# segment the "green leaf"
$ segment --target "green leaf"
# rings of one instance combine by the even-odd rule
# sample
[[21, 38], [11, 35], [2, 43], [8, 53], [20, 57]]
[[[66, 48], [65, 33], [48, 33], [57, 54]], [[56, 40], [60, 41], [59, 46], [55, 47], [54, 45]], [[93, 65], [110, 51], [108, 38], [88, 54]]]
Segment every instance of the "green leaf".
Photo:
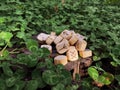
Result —
[[17, 32], [16, 38], [17, 37], [21, 39], [26, 40], [26, 37], [25, 32]]
[[56, 67], [57, 70], [59, 71], [64, 69], [65, 67], [61, 64], [57, 64]]
[[27, 39], [26, 44], [27, 47], [30, 51], [34, 52], [38, 50], [38, 42], [35, 40], [31, 39]]
[[23, 90], [24, 86], [25, 86], [25, 82], [23, 81], [18, 81], [14, 86], [10, 87], [7, 88], [10, 90]]
[[38, 69], [45, 68], [46, 66], [47, 65], [43, 62], [39, 62], [36, 67]]
[[82, 89], [83, 90], [91, 90], [91, 86], [92, 88], [91, 83], [93, 81], [89, 76], [88, 78], [84, 78], [81, 83]]
[[4, 23], [5, 22], [5, 18], [4, 17], [0, 17], [0, 24]]
[[67, 25], [64, 25], [60, 26], [56, 26], [52, 29], [55, 30], [56, 33], [59, 34], [64, 30], [69, 28], [68, 27]]
[[44, 81], [45, 82], [47, 83], [45, 84], [52, 85], [56, 85], [60, 80], [60, 76], [58, 74], [51, 70], [46, 70], [46, 71], [42, 73], [42, 78]]
[[43, 80], [41, 74], [42, 73], [38, 70], [40, 69], [36, 70], [35, 69], [32, 73], [32, 79], [39, 81], [38, 82], [38, 86], [39, 88], [43, 88], [47, 85], [46, 84]]
[[93, 56], [93, 60], [95, 61], [99, 61], [100, 59], [101, 58], [97, 56]]
[[115, 75], [115, 79], [120, 82], [120, 75]]
[[114, 54], [110, 53], [110, 55], [112, 58], [115, 63], [116, 61], [116, 64], [120, 65], [120, 61]]
[[14, 84], [19, 86], [19, 90], [23, 90], [24, 87], [26, 83], [23, 81], [19, 80], [19, 81], [16, 82], [18, 83]]
[[116, 34], [117, 33], [115, 33], [108, 31], [107, 32], [108, 34], [115, 42], [116, 44], [119, 43], [115, 41], [117, 40], [118, 40], [118, 38]]
[[104, 84], [105, 84], [106, 78], [104, 76], [100, 75], [98, 79], [96, 81], [101, 83]]
[[[79, 85], [75, 84], [77, 85], [68, 85], [65, 90], [77, 90], [79, 87]], [[82, 89], [85, 90], [86, 90], [86, 89]], [[87, 89], [87, 90], [88, 90], [89, 89]]]
[[21, 31], [25, 31], [27, 27], [28, 22], [25, 21], [27, 20], [23, 20], [21, 26]]
[[7, 79], [6, 78], [6, 83], [7, 87], [13, 87], [11, 86], [15, 85], [16, 81], [16, 78], [15, 77], [11, 77]]
[[25, 89], [26, 90], [37, 90], [38, 86], [38, 81], [36, 80], [30, 80], [30, 82], [29, 80]]
[[41, 77], [41, 72], [39, 70], [35, 69], [34, 71], [33, 69], [32, 75], [32, 79], [36, 79], [40, 77]]
[[90, 41], [95, 41], [96, 39], [96, 35], [93, 33], [91, 33], [90, 39], [92, 40]]
[[0, 46], [4, 46], [5, 45], [5, 41], [1, 39], [0, 40]]
[[6, 90], [6, 88], [5, 81], [2, 79], [0, 79], [0, 90]]
[[114, 80], [114, 76], [112, 74], [105, 72], [97, 78], [99, 79], [97, 80], [96, 81], [106, 85], [112, 84], [110, 83]]
[[17, 55], [17, 59], [14, 61], [18, 63], [27, 65], [29, 63], [29, 59], [27, 55], [23, 53]]
[[16, 10], [14, 13], [18, 15], [20, 15], [24, 13], [20, 10]]
[[29, 67], [33, 67], [37, 65], [38, 61], [36, 56], [32, 55], [28, 55], [28, 58], [29, 60], [27, 64]]
[[72, 77], [70, 72], [64, 69], [63, 69], [59, 71], [59, 75], [62, 75], [60, 76], [61, 78], [61, 83], [65, 85], [67, 85], [71, 84], [72, 80]]
[[13, 36], [13, 34], [9, 32], [3, 32], [3, 30], [0, 34], [0, 39], [2, 39], [6, 41], [8, 43]]
[[58, 83], [60, 84], [55, 85], [57, 86], [52, 87], [52, 90], [64, 90], [65, 88], [64, 84]]
[[117, 67], [119, 65], [115, 62], [113, 61], [109, 63], [111, 64], [111, 65], [115, 67]]
[[50, 55], [50, 51], [46, 48], [40, 48], [36, 51], [38, 52], [35, 52], [38, 56], [39, 57], [43, 59], [44, 59]]
[[2, 57], [1, 55], [0, 58], [6, 59], [6, 57], [7, 59], [9, 55], [9, 51], [8, 50], [4, 50], [2, 53]]
[[46, 57], [45, 62], [47, 69], [55, 70], [53, 69], [55, 69], [55, 65], [53, 64], [53, 60], [49, 58], [47, 58]]
[[113, 74], [106, 72], [104, 72], [103, 75], [106, 79], [105, 85], [107, 85], [111, 84], [111, 83], [114, 79], [114, 78]]
[[43, 81], [44, 80], [40, 77], [36, 79], [38, 82], [38, 88], [44, 88], [47, 84]]
[[14, 73], [14, 77], [15, 77], [19, 80], [23, 79], [26, 75], [27, 73], [27, 72], [21, 69], [17, 69]]
[[92, 90], [99, 90], [101, 89], [97, 87], [93, 87]]
[[6, 63], [2, 63], [2, 67], [4, 74], [8, 76], [12, 76], [13, 74], [13, 72], [10, 67], [9, 63], [5, 62]]
[[40, 56], [40, 57], [44, 58], [49, 56], [50, 55], [50, 51], [46, 48], [40, 48], [39, 50], [41, 51]]
[[88, 74], [89, 74], [92, 79], [93, 77], [93, 80], [97, 80], [99, 76], [99, 74], [97, 70], [93, 67], [89, 67], [88, 70]]

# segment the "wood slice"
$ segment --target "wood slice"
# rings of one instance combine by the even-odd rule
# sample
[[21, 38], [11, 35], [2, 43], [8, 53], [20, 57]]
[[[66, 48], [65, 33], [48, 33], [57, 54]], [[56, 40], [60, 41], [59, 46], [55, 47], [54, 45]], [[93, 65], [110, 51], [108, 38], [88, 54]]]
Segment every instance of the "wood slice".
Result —
[[78, 33], [76, 33], [77, 36], [79, 40], [84, 40], [86, 37]]
[[65, 39], [69, 40], [71, 37], [72, 36], [70, 31], [69, 30], [65, 30], [59, 35]]
[[51, 32], [51, 34], [49, 35], [56, 36], [56, 32]]
[[66, 54], [67, 56], [69, 61], [73, 61], [78, 60], [78, 52], [74, 46], [70, 46]]
[[92, 55], [92, 51], [88, 49], [84, 51], [80, 51], [79, 54], [82, 58], [84, 58], [91, 57]]
[[41, 42], [46, 41], [46, 40], [49, 36], [50, 35], [43, 33], [39, 33], [41, 34], [37, 35], [37, 39]]
[[63, 55], [59, 55], [54, 58], [54, 63], [55, 65], [60, 64], [66, 65], [68, 63], [67, 58], [67, 56]]
[[74, 45], [78, 40], [78, 38], [76, 34], [72, 34], [72, 36], [69, 40], [70, 45]]
[[51, 35], [46, 39], [46, 43], [49, 45], [52, 44], [54, 40], [56, 37], [56, 36]]
[[55, 45], [56, 44], [60, 43], [63, 39], [63, 37], [61, 37], [60, 35], [56, 37], [54, 41]]
[[75, 48], [79, 51], [84, 51], [86, 49], [87, 43], [85, 40], [78, 40], [75, 46], [77, 47]]
[[65, 39], [64, 38], [61, 42], [56, 45], [57, 52], [60, 54], [62, 54], [66, 52], [69, 48], [69, 42]]

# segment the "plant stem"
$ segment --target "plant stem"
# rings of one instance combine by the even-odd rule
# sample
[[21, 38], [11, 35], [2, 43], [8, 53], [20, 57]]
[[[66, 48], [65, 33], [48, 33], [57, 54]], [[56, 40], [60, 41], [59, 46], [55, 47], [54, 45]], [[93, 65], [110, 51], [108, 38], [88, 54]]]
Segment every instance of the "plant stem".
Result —
[[16, 48], [12, 50], [13, 51], [8, 52], [12, 54], [19, 53], [19, 51], [15, 51], [18, 49]]
[[7, 43], [4, 48], [0, 51], [0, 56], [4, 56], [2, 55], [5, 49], [7, 48], [8, 44], [9, 43]]

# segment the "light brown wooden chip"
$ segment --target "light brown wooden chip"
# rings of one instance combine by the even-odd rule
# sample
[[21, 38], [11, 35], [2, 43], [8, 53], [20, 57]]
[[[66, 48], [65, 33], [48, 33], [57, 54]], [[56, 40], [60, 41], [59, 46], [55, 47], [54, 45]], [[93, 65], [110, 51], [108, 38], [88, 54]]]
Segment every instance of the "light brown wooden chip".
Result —
[[62, 38], [60, 35], [56, 37], [54, 41], [55, 44], [57, 44], [63, 40], [63, 36]]
[[71, 37], [72, 36], [70, 31], [69, 30], [65, 30], [59, 35], [62, 36], [64, 38], [69, 40]]
[[74, 45], [78, 40], [78, 38], [76, 34], [73, 34], [71, 38], [69, 40], [70, 45]]
[[48, 45], [52, 44], [52, 43], [56, 37], [56, 36], [51, 35], [47, 38], [46, 42]]
[[37, 37], [38, 40], [42, 42], [42, 41], [46, 41], [46, 40], [49, 36], [49, 35], [44, 33], [40, 33]]
[[85, 40], [78, 40], [76, 44], [75, 45], [77, 50], [80, 51], [84, 51], [86, 49], [87, 43]]
[[57, 52], [60, 54], [62, 54], [66, 52], [69, 48], [69, 42], [65, 39], [64, 38], [61, 42], [56, 45]]
[[76, 33], [77, 36], [79, 40], [82, 40], [86, 38], [86, 37], [78, 33]]
[[56, 36], [56, 32], [51, 32], [50, 36], [51, 35]]
[[59, 55], [54, 58], [54, 63], [55, 65], [60, 64], [66, 65], [68, 63], [67, 58], [67, 56], [63, 55]]
[[79, 54], [82, 58], [86, 58], [92, 56], [92, 51], [90, 50], [86, 50], [84, 51], [80, 51]]
[[68, 59], [69, 61], [73, 61], [78, 60], [78, 53], [75, 47], [74, 46], [70, 46], [69, 49], [66, 54], [67, 54]]

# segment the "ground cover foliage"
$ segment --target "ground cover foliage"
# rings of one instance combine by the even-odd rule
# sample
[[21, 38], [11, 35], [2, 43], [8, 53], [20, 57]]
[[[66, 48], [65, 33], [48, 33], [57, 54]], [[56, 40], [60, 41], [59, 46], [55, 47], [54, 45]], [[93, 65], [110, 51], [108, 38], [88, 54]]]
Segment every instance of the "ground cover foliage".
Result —
[[[1, 0], [0, 3], [0, 62], [0, 90], [41, 90], [47, 88], [54, 90], [77, 90], [78, 88], [81, 90], [91, 90], [91, 88], [94, 90], [119, 90], [120, 86], [120, 27], [120, 13], [119, 0], [74, 0], [76, 1], [70, 0]], [[54, 31], [58, 34], [65, 29], [74, 30], [87, 37], [88, 46], [93, 52], [93, 62], [92, 66], [88, 70], [89, 76], [82, 79], [79, 77], [73, 84], [72, 77], [69, 72], [65, 70], [63, 66], [59, 65], [53, 65], [52, 60], [49, 56], [49, 52], [43, 49], [39, 49], [38, 43], [35, 39], [35, 36], [41, 32], [51, 33], [49, 32]], [[99, 88], [91, 83], [93, 80], [98, 81], [106, 86]], [[110, 81], [110, 78], [115, 79]]]

